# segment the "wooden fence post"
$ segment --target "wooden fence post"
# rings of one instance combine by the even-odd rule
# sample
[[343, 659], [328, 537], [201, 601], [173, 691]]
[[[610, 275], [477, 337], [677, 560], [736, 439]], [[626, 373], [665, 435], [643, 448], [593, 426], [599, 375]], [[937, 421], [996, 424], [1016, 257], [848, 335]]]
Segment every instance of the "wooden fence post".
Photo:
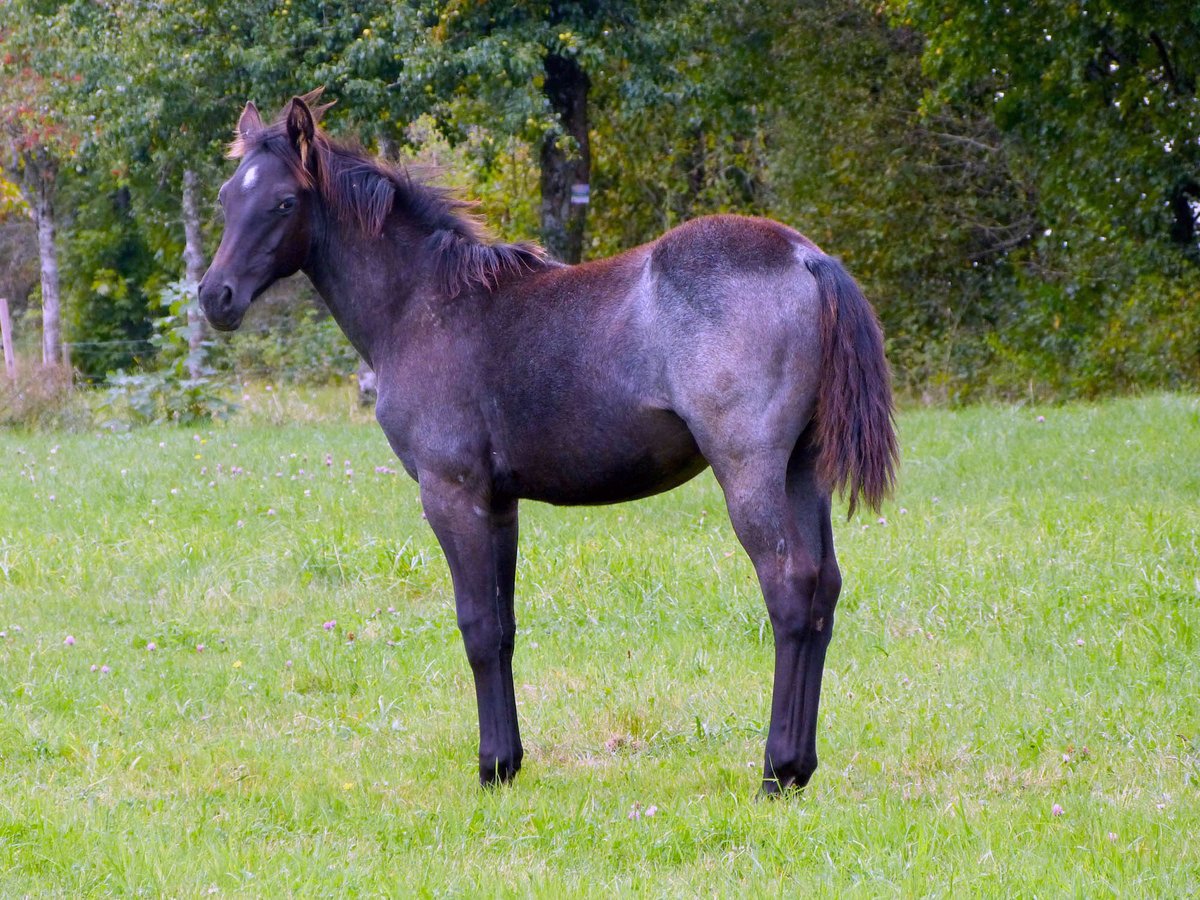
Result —
[[13, 349], [11, 317], [7, 298], [0, 297], [0, 335], [2, 335], [3, 352], [6, 376], [11, 380], [16, 380], [16, 362]]

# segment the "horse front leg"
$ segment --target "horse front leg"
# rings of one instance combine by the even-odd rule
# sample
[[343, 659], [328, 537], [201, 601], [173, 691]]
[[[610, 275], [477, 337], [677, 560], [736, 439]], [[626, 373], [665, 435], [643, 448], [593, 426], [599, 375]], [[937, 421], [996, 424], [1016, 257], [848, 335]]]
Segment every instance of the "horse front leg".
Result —
[[515, 501], [494, 506], [482, 491], [474, 490], [455, 479], [443, 479], [423, 471], [419, 480], [424, 511], [447, 558], [454, 587], [457, 619], [474, 679], [479, 719], [479, 772], [482, 785], [511, 781], [520, 767], [523, 755], [520, 741], [511, 662], [515, 643], [515, 616], [513, 606], [517, 536], [517, 509]]
[[515, 580], [518, 546], [518, 521], [517, 502], [513, 500], [492, 511], [492, 543], [493, 563], [497, 581], [497, 599], [501, 630], [501, 650], [502, 682], [506, 690], [506, 703], [509, 711], [508, 722], [511, 731], [512, 761], [512, 774], [520, 769], [523, 757], [516, 706], [512, 665], [515, 647], [516, 624], [515, 617]]

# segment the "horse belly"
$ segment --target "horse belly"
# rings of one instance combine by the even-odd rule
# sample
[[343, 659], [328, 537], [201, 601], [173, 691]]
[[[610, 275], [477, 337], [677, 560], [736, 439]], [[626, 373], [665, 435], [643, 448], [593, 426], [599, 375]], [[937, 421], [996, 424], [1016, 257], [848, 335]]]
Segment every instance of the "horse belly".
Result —
[[497, 487], [511, 495], [561, 505], [595, 505], [633, 500], [663, 492], [684, 483], [708, 466], [682, 419], [665, 409], [643, 412], [632, 421], [594, 420], [589, 422], [545, 423], [511, 446], [509, 458], [498, 460]]

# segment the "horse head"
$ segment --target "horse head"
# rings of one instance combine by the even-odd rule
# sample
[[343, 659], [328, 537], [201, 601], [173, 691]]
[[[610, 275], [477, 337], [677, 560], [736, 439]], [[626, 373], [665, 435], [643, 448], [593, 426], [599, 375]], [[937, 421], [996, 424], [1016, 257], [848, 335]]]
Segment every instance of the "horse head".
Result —
[[291, 100], [276, 123], [265, 126], [252, 102], [242, 112], [229, 156], [241, 161], [235, 173], [221, 188], [217, 197], [224, 213], [225, 227], [218, 251], [199, 285], [200, 306], [213, 327], [226, 332], [238, 328], [250, 304], [277, 280], [292, 275], [305, 264], [312, 243], [314, 211], [318, 203], [317, 181], [319, 142], [323, 140], [316, 125], [328, 105], [310, 106], [321, 95], [319, 90]]

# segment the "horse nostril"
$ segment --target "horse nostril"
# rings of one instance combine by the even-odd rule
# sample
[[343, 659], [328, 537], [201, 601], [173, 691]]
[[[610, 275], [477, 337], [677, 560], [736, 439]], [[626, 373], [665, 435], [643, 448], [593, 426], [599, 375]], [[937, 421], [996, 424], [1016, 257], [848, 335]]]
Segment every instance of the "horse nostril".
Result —
[[222, 287], [219, 297], [219, 307], [226, 310], [231, 308], [233, 300], [233, 293], [231, 288], [227, 285]]

